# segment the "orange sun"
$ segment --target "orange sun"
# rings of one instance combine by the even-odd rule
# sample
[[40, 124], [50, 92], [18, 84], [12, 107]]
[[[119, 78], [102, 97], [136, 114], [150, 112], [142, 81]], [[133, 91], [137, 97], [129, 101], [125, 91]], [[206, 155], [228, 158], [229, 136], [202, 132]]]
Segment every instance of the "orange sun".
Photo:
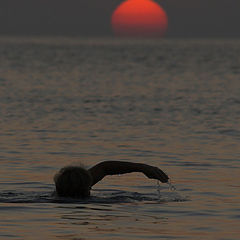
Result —
[[127, 0], [118, 6], [112, 15], [111, 22], [113, 30], [116, 36], [127, 37], [163, 37], [167, 29], [168, 24], [168, 20], [167, 15], [165, 12], [158, 4], [151, 0]]

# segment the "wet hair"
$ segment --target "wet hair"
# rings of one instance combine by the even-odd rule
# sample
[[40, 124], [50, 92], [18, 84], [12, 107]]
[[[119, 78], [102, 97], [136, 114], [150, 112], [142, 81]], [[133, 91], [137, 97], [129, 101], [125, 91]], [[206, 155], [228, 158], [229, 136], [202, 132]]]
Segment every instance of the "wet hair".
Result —
[[68, 166], [63, 168], [54, 176], [54, 180], [56, 188], [56, 192], [58, 196], [62, 197], [81, 198], [85, 198], [89, 196], [90, 194], [90, 190], [92, 182], [92, 178], [90, 174], [87, 170], [82, 167], [76, 166]]

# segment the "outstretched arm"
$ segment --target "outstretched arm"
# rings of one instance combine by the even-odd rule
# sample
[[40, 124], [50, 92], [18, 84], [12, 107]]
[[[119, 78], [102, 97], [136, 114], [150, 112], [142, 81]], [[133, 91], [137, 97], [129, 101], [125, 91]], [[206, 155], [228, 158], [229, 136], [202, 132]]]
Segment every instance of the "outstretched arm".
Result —
[[122, 174], [134, 172], [140, 172], [144, 174], [149, 178], [157, 179], [164, 183], [169, 181], [168, 180], [168, 176], [160, 169], [146, 164], [127, 162], [117, 161], [105, 161], [96, 165], [89, 169], [90, 174], [92, 175], [93, 181], [92, 186], [94, 185], [108, 175]]

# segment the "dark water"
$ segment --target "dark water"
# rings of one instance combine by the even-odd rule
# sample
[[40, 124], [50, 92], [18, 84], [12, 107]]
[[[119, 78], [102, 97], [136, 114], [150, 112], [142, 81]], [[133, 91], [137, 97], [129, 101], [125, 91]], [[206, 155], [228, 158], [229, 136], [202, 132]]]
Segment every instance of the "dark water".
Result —
[[[164, 40], [156, 42], [152, 41], [119, 41], [107, 39], [52, 39], [0, 38], [0, 45], [0, 196], [0, 239], [180, 239], [239, 239], [240, 201], [239, 192], [240, 154], [240, 40]], [[54, 188], [52, 177], [59, 168], [65, 165], [80, 162], [89, 167], [103, 160], [118, 160], [148, 163], [160, 167], [169, 174], [177, 191], [171, 191], [166, 184], [161, 184], [159, 196], [156, 181], [150, 180], [139, 174], [107, 177], [94, 187], [91, 198], [87, 201], [55, 198], [52, 194]]]

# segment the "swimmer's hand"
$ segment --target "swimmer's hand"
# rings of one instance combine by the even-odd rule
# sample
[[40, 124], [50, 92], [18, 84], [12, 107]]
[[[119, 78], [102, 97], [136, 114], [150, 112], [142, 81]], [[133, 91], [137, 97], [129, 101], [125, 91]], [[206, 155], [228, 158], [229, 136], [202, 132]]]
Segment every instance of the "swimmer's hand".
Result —
[[164, 183], [168, 182], [168, 177], [163, 171], [156, 167], [151, 166], [146, 164], [138, 163], [127, 162], [117, 161], [106, 161], [99, 163], [91, 168], [90, 167], [89, 171], [92, 177], [92, 186], [94, 185], [108, 175], [124, 174], [134, 172], [140, 172], [146, 175], [148, 178], [155, 179], [159, 180]]
[[152, 179], [156, 179], [159, 180], [163, 183], [164, 183], [168, 182], [169, 178], [162, 170], [157, 167], [152, 166], [148, 165], [147, 164], [143, 170], [143, 172], [148, 178]]

